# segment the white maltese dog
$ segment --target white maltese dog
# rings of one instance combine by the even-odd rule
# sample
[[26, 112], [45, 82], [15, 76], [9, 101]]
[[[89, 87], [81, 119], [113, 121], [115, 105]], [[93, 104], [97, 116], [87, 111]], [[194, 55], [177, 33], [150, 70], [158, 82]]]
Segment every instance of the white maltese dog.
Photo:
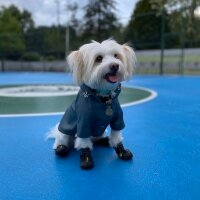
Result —
[[[72, 147], [71, 144], [73, 144], [77, 150], [80, 150], [80, 167], [84, 169], [93, 169], [94, 163], [91, 152], [93, 145], [97, 145], [110, 146], [114, 148], [119, 158], [123, 160], [131, 160], [133, 156], [129, 150], [125, 149], [122, 143], [122, 134], [121, 130], [125, 127], [122, 110], [118, 101], [118, 96], [121, 90], [121, 86], [120, 82], [129, 79], [132, 75], [136, 59], [134, 51], [127, 44], [121, 45], [113, 40], [106, 40], [101, 43], [94, 41], [88, 44], [81, 46], [79, 50], [71, 52], [67, 59], [69, 67], [73, 73], [73, 76], [77, 84], [80, 85], [80, 89], [76, 98], [69, 108], [66, 111], [60, 122], [50, 133], [55, 137], [54, 149], [57, 156], [66, 156]], [[105, 130], [110, 124], [111, 132], [109, 137], [105, 136]]]

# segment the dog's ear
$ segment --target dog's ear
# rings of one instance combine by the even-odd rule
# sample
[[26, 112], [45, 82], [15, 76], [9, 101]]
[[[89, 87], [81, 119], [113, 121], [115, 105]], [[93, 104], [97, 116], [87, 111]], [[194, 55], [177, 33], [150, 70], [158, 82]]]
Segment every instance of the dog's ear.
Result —
[[73, 73], [73, 76], [76, 83], [80, 85], [82, 83], [83, 73], [83, 66], [84, 68], [83, 60], [82, 56], [79, 50], [77, 51], [75, 51], [71, 52], [67, 58], [67, 62], [71, 72]]
[[127, 73], [127, 78], [130, 78], [133, 74], [134, 69], [136, 66], [136, 57], [134, 52], [132, 48], [126, 44], [124, 44], [123, 47], [123, 49], [125, 53], [127, 70], [128, 74]]

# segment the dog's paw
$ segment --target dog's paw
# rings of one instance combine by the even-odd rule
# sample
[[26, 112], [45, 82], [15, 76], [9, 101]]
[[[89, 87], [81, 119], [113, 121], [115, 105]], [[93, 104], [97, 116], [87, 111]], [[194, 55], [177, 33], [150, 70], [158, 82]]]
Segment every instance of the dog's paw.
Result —
[[133, 155], [130, 150], [126, 149], [125, 150], [122, 143], [120, 143], [117, 145], [118, 146], [114, 148], [118, 156], [121, 160], [131, 160], [133, 157]]
[[89, 148], [83, 148], [85, 149], [81, 149], [80, 162], [80, 166], [81, 168], [86, 170], [91, 169], [94, 167], [94, 162], [92, 157], [91, 152]]
[[70, 148], [64, 145], [58, 145], [56, 149], [55, 148], [55, 153], [58, 157], [59, 156], [63, 157], [68, 155], [70, 149], [68, 149]]

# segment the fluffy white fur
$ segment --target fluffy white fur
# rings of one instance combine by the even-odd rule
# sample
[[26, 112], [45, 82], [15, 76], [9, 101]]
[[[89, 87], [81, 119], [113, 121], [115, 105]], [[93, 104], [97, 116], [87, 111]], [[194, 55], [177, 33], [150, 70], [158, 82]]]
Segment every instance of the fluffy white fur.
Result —
[[[127, 44], [121, 45], [113, 40], [106, 40], [101, 43], [94, 41], [90, 43], [81, 46], [79, 50], [71, 52], [67, 59], [68, 65], [73, 74], [74, 79], [77, 84], [80, 85], [83, 83], [94, 89], [107, 90], [111, 90], [115, 89], [119, 82], [127, 80], [132, 76], [135, 65], [136, 59], [134, 51]], [[51, 132], [50, 136], [55, 137], [55, 142], [53, 146], [54, 150], [59, 144], [69, 145], [71, 139], [70, 136], [65, 135], [58, 131], [58, 124]], [[118, 65], [119, 69], [117, 73], [118, 82], [114, 83], [110, 83], [105, 79], [105, 75], [110, 72], [110, 65]], [[123, 140], [121, 131], [117, 131], [111, 130], [110, 139], [110, 146], [114, 147]], [[82, 139], [78, 137], [75, 142], [75, 148], [79, 149], [88, 147], [92, 150], [92, 145], [91, 138]], [[101, 62], [97, 62], [96, 59], [99, 56], [103, 57]]]
[[75, 143], [75, 147], [78, 151], [79, 150], [83, 148], [90, 148], [92, 150], [93, 149], [93, 145], [91, 139], [89, 138], [81, 138], [77, 137]]
[[[135, 63], [136, 59], [134, 51], [128, 46], [126, 44], [122, 45], [118, 44], [115, 40], [106, 40], [101, 43], [94, 41], [92, 43], [86, 44], [80, 47], [79, 51], [74, 51], [69, 55], [67, 60], [69, 67], [73, 73], [74, 79], [76, 83], [80, 85], [83, 82], [90, 87], [96, 89], [109, 89], [111, 90], [115, 88], [117, 84], [112, 84], [108, 82], [103, 78], [105, 74], [109, 72], [109, 66], [112, 64], [119, 64], [118, 78], [119, 78], [118, 82], [122, 81], [127, 80], [132, 76]], [[101, 63], [95, 62], [96, 57], [100, 55], [104, 58]], [[114, 55], [118, 55], [118, 58], [115, 58]]]
[[123, 139], [121, 131], [119, 131], [111, 130], [109, 143], [111, 147], [115, 147], [121, 142], [122, 142]]
[[62, 145], [60, 144], [67, 146], [73, 146], [74, 141], [73, 140], [74, 138], [65, 134], [61, 133], [58, 129], [58, 127], [59, 123], [54, 127], [53, 127], [47, 135], [47, 139], [50, 138], [56, 139], [55, 140], [53, 145], [53, 149], [56, 149], [58, 145]]

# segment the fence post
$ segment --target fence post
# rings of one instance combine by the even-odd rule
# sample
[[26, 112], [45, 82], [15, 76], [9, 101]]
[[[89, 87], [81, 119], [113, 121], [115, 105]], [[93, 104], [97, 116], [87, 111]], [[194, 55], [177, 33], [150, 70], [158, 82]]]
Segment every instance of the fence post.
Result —
[[160, 75], [163, 75], [163, 71], [164, 57], [165, 40], [165, 34], [164, 36], [165, 32], [165, 15], [164, 10], [163, 8], [161, 15], [161, 39], [160, 43], [161, 41], [160, 52]]
[[5, 73], [5, 60], [3, 56], [1, 59], [1, 63], [2, 69], [1, 67], [3, 73], [4, 71]]
[[[180, 35], [181, 50], [181, 54], [180, 65], [179, 72], [182, 76], [184, 73], [184, 64], [185, 50], [184, 52], [185, 44], [185, 27], [184, 20], [183, 15], [181, 19], [182, 19], [181, 23], [182, 21], [182, 29]], [[185, 9], [184, 7], [183, 9]]]
[[180, 37], [181, 41], [181, 54], [180, 65], [179, 72], [182, 76], [184, 73], [184, 58], [185, 54], [184, 49], [185, 44], [184, 43], [184, 32], [181, 32], [181, 39]]

